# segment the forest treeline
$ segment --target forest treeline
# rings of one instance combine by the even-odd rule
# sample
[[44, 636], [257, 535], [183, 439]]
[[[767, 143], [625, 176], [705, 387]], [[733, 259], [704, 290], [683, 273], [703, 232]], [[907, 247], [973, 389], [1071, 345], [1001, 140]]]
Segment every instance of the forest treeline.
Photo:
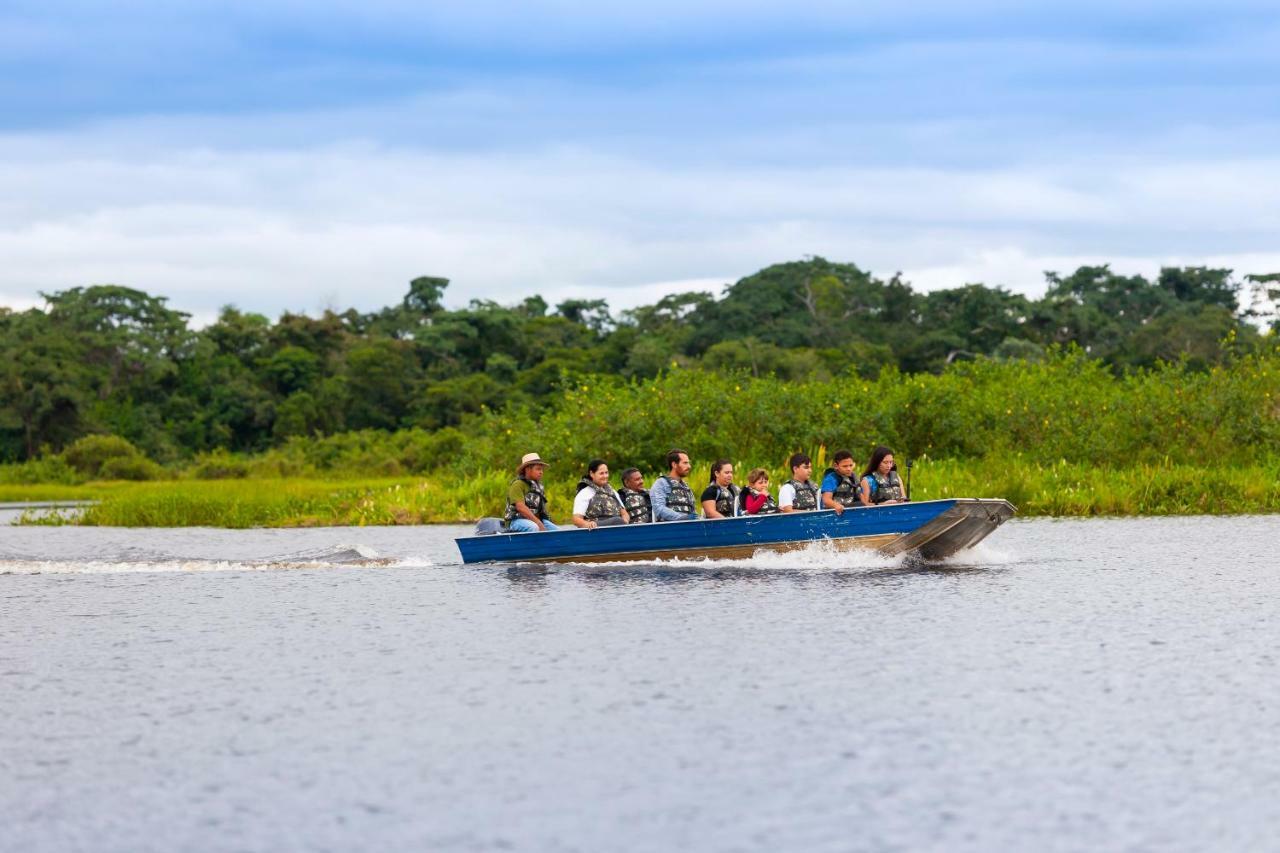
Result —
[[[226, 306], [214, 323], [197, 330], [162, 297], [117, 285], [95, 285], [45, 295], [46, 306], [21, 312], [0, 308], [0, 462], [14, 462], [59, 452], [88, 434], [122, 436], [154, 460], [167, 464], [219, 451], [254, 453], [315, 437], [365, 430], [435, 433], [506, 406], [526, 429], [561, 396], [552, 391], [591, 386], [583, 377], [610, 376], [612, 382], [653, 378], [672, 370], [816, 383], [942, 372], [948, 365], [977, 360], [1037, 362], [1069, 350], [1119, 377], [1169, 362], [1193, 373], [1274, 348], [1280, 276], [1233, 276], [1229, 269], [1164, 268], [1155, 279], [1115, 274], [1106, 266], [1082, 267], [1069, 275], [1047, 274], [1048, 290], [1039, 300], [978, 284], [921, 294], [899, 277], [881, 280], [853, 265], [813, 258], [770, 266], [727, 287], [719, 297], [703, 292], [669, 295], [652, 304], [614, 314], [604, 300], [568, 300], [553, 307], [537, 295], [511, 306], [476, 300], [458, 311], [444, 308], [447, 278], [414, 278], [400, 304], [369, 313], [328, 311], [318, 318], [289, 312], [274, 320]], [[651, 417], [653, 411], [616, 411], [616, 417]]]

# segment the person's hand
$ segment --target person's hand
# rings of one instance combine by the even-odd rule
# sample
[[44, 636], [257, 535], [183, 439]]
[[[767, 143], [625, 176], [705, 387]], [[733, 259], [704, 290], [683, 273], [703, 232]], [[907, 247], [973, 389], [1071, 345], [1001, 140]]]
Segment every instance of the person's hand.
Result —
[[542, 521], [539, 520], [535, 522], [537, 527], [538, 531], [545, 532], [546, 528]]
[[596, 521], [592, 520], [589, 520], [587, 526], [588, 529], [596, 529], [598, 525]]
[[845, 508], [842, 504], [837, 503], [832, 507], [837, 515], [842, 515]]

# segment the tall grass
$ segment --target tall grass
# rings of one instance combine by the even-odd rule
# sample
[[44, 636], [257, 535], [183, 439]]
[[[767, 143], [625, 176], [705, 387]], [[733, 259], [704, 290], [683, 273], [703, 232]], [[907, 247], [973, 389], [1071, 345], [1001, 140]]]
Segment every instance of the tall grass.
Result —
[[[204, 526], [238, 528], [263, 526], [394, 525], [469, 521], [484, 516], [501, 514], [509, 476], [498, 471], [454, 479], [338, 481], [286, 479], [201, 482], [181, 481], [118, 484], [99, 494], [102, 502], [81, 512], [46, 515], [31, 512], [26, 521], [33, 524], [78, 524], [131, 527]], [[1016, 504], [1022, 516], [1064, 516], [1251, 513], [1280, 512], [1280, 462], [1207, 471], [1195, 465], [1159, 464], [1110, 469], [1063, 461], [1048, 466], [1013, 456], [973, 462], [922, 459], [913, 470], [913, 498], [920, 500], [954, 497], [1003, 497]], [[547, 481], [552, 518], [567, 522], [574, 483], [560, 475]], [[785, 475], [774, 466], [774, 491]], [[753, 463], [744, 459], [738, 466], [743, 471]]]
[[759, 465], [771, 470], [775, 489], [789, 474], [784, 461], [797, 450], [813, 455], [817, 471], [836, 449], [848, 447], [862, 463], [878, 443], [916, 460], [917, 497], [963, 494], [1008, 496], [1026, 513], [1062, 515], [1280, 511], [1276, 496], [1280, 447], [1280, 350], [1200, 372], [1175, 364], [1120, 376], [1077, 351], [1064, 351], [1038, 362], [980, 360], [951, 366], [943, 375], [905, 375], [887, 369], [872, 381], [851, 373], [835, 380], [800, 382], [678, 369], [642, 382], [604, 376], [573, 380], [538, 414], [519, 407], [473, 415], [457, 429], [352, 432], [328, 437], [296, 438], [256, 456], [211, 453], [161, 473], [174, 482], [92, 485], [58, 456], [0, 468], [0, 501], [102, 497], [104, 503], [83, 515], [83, 523], [137, 525], [391, 524], [463, 520], [499, 513], [513, 466], [522, 454], [535, 450], [552, 463], [548, 473], [553, 509], [567, 509], [573, 485], [589, 458], [604, 458], [615, 472], [632, 465], [656, 474], [668, 449], [680, 446], [695, 462], [694, 483], [704, 483], [709, 462], [724, 455], [744, 469]]

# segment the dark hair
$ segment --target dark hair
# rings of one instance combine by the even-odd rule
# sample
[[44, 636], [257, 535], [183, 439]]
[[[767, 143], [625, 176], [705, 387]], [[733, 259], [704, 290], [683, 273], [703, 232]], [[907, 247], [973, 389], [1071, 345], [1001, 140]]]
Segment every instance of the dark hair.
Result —
[[848, 450], [843, 449], [835, 452], [832, 458], [832, 466], [837, 465], [845, 459], [853, 460], [853, 454]]
[[809, 456], [803, 453], [795, 453], [790, 458], [789, 463], [789, 467], [793, 470], [798, 467], [805, 464], [811, 464], [811, 460]]
[[722, 458], [715, 461], [710, 468], [710, 478], [709, 482], [714, 483], [716, 475], [721, 469], [727, 465], [732, 465], [732, 460], [724, 458]]
[[678, 449], [671, 449], [666, 455], [666, 459], [668, 467], [669, 468], [679, 462], [681, 456], [689, 456], [685, 451]]
[[887, 456], [892, 455], [892, 450], [886, 446], [880, 445], [875, 448], [872, 453], [866, 469], [861, 476], [869, 476], [876, 471], [883, 460]]
[[603, 465], [607, 464], [605, 460], [596, 458], [590, 461], [587, 466], [587, 472], [589, 475], [594, 473]]
[[640, 473], [638, 468], [634, 467], [624, 469], [620, 476], [620, 483], [625, 486], [626, 481], [630, 478], [632, 474]]

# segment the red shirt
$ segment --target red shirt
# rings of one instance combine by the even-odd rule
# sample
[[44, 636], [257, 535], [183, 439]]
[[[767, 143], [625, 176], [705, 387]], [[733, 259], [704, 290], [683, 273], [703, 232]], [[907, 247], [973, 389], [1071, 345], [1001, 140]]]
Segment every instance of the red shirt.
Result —
[[744, 504], [746, 513], [751, 514], [757, 514], [768, 500], [768, 494], [757, 494], [749, 490], [744, 497]]

